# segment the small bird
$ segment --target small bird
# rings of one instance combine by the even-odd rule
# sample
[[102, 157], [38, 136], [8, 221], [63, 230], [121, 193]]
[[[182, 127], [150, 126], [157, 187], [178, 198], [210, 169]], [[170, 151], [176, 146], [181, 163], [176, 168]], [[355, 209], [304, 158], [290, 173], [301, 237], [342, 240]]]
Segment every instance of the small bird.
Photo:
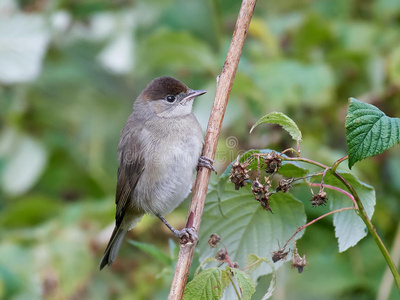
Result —
[[117, 177], [115, 227], [107, 247], [100, 263], [100, 271], [106, 264], [111, 265], [116, 258], [125, 236], [140, 221], [144, 214], [148, 213], [156, 216], [179, 238], [192, 235], [196, 238], [193, 229], [187, 228], [180, 230], [175, 229], [162, 217], [172, 211], [189, 195], [194, 178], [194, 172], [198, 166], [207, 167], [215, 171], [212, 166], [213, 160], [200, 156], [204, 140], [201, 126], [192, 112], [193, 101], [197, 97], [207, 92], [203, 90], [192, 90], [180, 81], [171, 77], [160, 77], [155, 79], [143, 90], [134, 103], [132, 112], [122, 130], [117, 152], [119, 165]]

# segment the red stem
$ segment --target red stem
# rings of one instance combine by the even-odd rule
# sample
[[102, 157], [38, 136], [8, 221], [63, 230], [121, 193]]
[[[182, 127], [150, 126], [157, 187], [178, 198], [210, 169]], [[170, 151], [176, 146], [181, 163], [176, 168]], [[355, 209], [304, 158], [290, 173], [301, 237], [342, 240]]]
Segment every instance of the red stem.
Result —
[[318, 221], [325, 217], [335, 213], [341, 212], [347, 210], [356, 210], [356, 208], [354, 207], [345, 207], [347, 208], [343, 208], [332, 211], [325, 214], [317, 218], [302, 226], [297, 229], [295, 233], [291, 236], [285, 244], [282, 249], [285, 249], [289, 243], [300, 231]]

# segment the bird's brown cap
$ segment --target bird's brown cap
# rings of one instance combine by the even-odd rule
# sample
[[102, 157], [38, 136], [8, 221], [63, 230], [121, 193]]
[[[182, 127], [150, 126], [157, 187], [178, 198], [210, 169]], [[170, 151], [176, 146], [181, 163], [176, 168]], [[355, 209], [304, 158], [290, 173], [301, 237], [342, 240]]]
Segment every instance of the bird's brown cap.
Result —
[[146, 88], [142, 91], [141, 95], [142, 99], [149, 101], [163, 99], [170, 94], [175, 96], [181, 93], [185, 93], [190, 90], [187, 86], [180, 81], [174, 78], [170, 77], [159, 77], [150, 82]]

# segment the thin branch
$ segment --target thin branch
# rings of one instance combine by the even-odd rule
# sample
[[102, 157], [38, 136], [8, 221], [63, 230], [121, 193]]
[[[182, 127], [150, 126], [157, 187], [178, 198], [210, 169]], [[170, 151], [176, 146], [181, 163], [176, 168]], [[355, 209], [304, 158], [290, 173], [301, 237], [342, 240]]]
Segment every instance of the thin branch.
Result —
[[295, 150], [296, 149], [291, 148], [287, 148], [289, 149], [286, 149], [279, 154], [282, 155], [290, 151], [294, 152], [298, 158], [299, 156], [300, 158], [300, 152]]
[[[256, 3], [256, 0], [243, 0], [239, 13], [235, 28], [224, 66], [218, 80], [215, 98], [209, 121], [202, 155], [210, 158], [214, 158], [217, 146], [219, 134], [229, 97], [247, 33]], [[185, 243], [181, 240], [180, 250], [170, 291], [168, 300], [173, 300], [182, 299], [194, 253], [195, 243]], [[211, 171], [206, 168], [200, 168], [193, 188], [193, 194], [188, 216], [186, 228], [194, 228], [195, 232], [199, 232], [200, 225]]]
[[226, 257], [226, 261], [231, 268], [234, 268], [234, 265], [230, 259], [229, 255], [227, 253]]
[[232, 276], [228, 276], [229, 279], [231, 283], [232, 284], [236, 294], [239, 300], [241, 299], [241, 297], [239, 291], [237, 289], [235, 284], [232, 279]]
[[298, 228], [294, 234], [289, 238], [285, 244], [282, 249], [285, 249], [291, 240], [301, 231], [305, 228], [322, 219], [323, 218], [332, 214], [341, 212], [347, 210], [356, 210], [356, 208], [354, 207], [346, 207], [344, 208], [339, 209], [332, 211], [331, 211], [317, 218], [302, 226]]
[[[393, 277], [389, 268], [390, 267], [387, 267], [382, 278], [379, 289], [376, 299], [380, 299], [385, 300], [389, 299], [392, 289], [393, 281]], [[397, 232], [396, 234], [392, 245], [391, 254], [392, 257], [397, 266], [399, 266], [400, 260], [400, 223], [399, 223], [397, 228]]]
[[396, 266], [391, 257], [386, 247], [377, 232], [375, 228], [367, 214], [363, 205], [357, 193], [352, 185], [344, 178], [337, 172], [333, 172], [334, 175], [348, 188], [350, 192], [353, 196], [358, 206], [357, 214], [358, 214], [365, 224], [385, 259], [388, 266], [394, 278], [397, 287], [400, 293], [400, 276]]
[[320, 167], [324, 169], [329, 168], [329, 167], [321, 163], [314, 161], [313, 160], [301, 157], [287, 157], [278, 155], [280, 159], [288, 161], [300, 161], [315, 165]]
[[336, 172], [336, 170], [340, 163], [348, 159], [348, 155], [345, 156], [337, 160], [332, 166], [332, 172]]

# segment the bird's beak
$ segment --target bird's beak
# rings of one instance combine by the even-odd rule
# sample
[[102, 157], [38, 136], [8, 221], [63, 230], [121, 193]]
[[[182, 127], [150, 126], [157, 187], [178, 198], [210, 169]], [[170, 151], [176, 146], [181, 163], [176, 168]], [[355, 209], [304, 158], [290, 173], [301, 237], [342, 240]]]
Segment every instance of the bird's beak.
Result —
[[208, 91], [202, 90], [190, 90], [187, 94], [187, 96], [182, 100], [184, 101], [188, 101], [193, 99], [206, 93]]

